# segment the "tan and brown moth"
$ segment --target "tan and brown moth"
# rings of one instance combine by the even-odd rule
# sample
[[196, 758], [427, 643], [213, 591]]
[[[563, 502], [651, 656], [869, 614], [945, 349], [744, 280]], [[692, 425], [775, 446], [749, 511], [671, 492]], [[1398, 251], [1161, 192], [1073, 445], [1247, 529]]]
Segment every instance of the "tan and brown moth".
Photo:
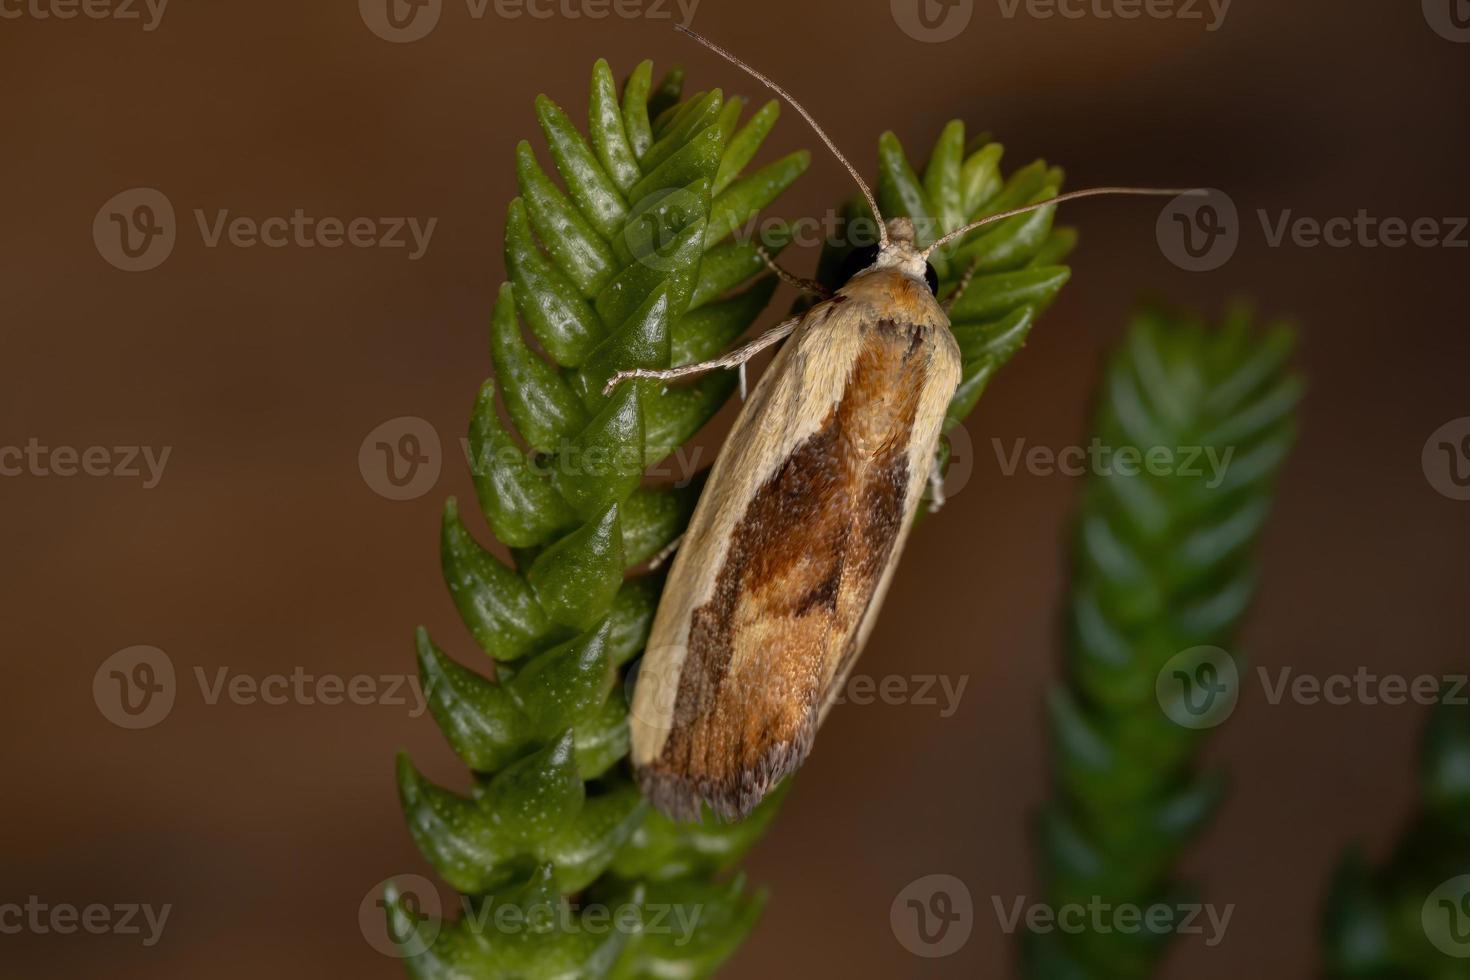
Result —
[[[803, 107], [775, 83], [710, 41], [678, 28], [771, 88], [803, 116], [855, 180], [877, 221], [879, 242], [871, 261], [825, 299], [721, 359], [664, 370], [638, 370], [614, 375], [608, 389], [629, 378], [675, 379], [708, 370], [741, 366], [760, 351], [790, 336], [749, 396], [715, 463], [672, 565], [636, 682], [631, 717], [632, 761], [642, 789], [660, 811], [677, 819], [697, 819], [703, 803], [728, 820], [742, 818], [805, 759], [818, 728], [870, 634], [926, 486], [938, 478], [935, 461], [947, 407], [961, 379], [960, 355], [946, 312], [968, 283], [968, 275], [941, 306], [929, 254], [983, 225], [1074, 198], [1109, 193], [1175, 195], [1187, 192], [1136, 188], [1096, 188], [1063, 194], [1040, 203], [988, 216], [921, 247], [909, 218], [883, 219], [870, 188]], [[776, 269], [788, 281], [819, 288]]]

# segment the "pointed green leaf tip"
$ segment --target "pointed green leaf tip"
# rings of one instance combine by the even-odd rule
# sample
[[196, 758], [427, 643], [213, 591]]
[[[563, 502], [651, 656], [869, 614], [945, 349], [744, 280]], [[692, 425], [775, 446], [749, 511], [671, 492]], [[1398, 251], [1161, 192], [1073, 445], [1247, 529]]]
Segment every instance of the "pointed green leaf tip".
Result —
[[532, 333], [552, 357], [562, 364], [579, 364], [604, 335], [604, 328], [592, 306], [585, 300], [574, 282], [540, 252], [534, 240], [524, 202], [517, 197], [507, 209], [505, 263], [513, 285], [520, 296], [519, 308], [526, 317]]
[[538, 737], [547, 738], [562, 730], [567, 730], [597, 709], [607, 697], [614, 683], [609, 646], [611, 620], [603, 619], [596, 627], [539, 656], [507, 683], [506, 689], [519, 708], [534, 724]]
[[463, 620], [483, 650], [499, 659], [512, 660], [525, 655], [551, 631], [552, 625], [530, 585], [476, 542], [460, 520], [457, 501], [451, 498], [446, 501], [441, 528], [441, 563], [445, 581]]
[[503, 687], [455, 663], [434, 646], [424, 628], [420, 627], [416, 635], [420, 677], [433, 715], [458, 755], [473, 769], [484, 772], [494, 771], [514, 761], [531, 741], [535, 733], [533, 723], [519, 708]]
[[[591, 916], [564, 899], [554, 867], [545, 863], [530, 870], [526, 881], [469, 899], [466, 917], [455, 923], [424, 922], [420, 917], [409, 941], [402, 945], [409, 974], [421, 980], [464, 980], [468, 978], [606, 978], [641, 924], [642, 889], [630, 892], [630, 907], [608, 910], [620, 917]], [[406, 923], [413, 910], [403, 908], [401, 897], [393, 890], [387, 892], [391, 929]]]
[[522, 845], [550, 835], [564, 828], [581, 808], [585, 798], [585, 785], [576, 772], [573, 734], [568, 730], [544, 748], [504, 769], [493, 778], [481, 799], [481, 807], [490, 814], [497, 828], [503, 831], [506, 840]]
[[628, 497], [639, 485], [642, 478], [644, 459], [643, 415], [638, 386], [629, 384], [617, 388], [598, 414], [565, 447], [553, 476], [553, 485], [580, 519], [589, 520]]
[[491, 349], [496, 374], [502, 380], [508, 415], [532, 448], [544, 452], [556, 452], [564, 442], [587, 425], [589, 418], [579, 399], [555, 367], [534, 354], [523, 338], [516, 312], [513, 286], [507, 282], [502, 285], [492, 320]]
[[575, 521], [571, 508], [533, 464], [533, 459], [517, 446], [500, 421], [496, 409], [494, 384], [488, 380], [482, 387], [476, 403], [468, 440], [473, 478], [480, 507], [496, 537], [510, 547], [529, 547], [541, 544]]
[[527, 577], [541, 605], [554, 622], [576, 629], [588, 629], [607, 613], [622, 581], [624, 563], [618, 505], [613, 504], [592, 522], [563, 537], [540, 554], [527, 571]]

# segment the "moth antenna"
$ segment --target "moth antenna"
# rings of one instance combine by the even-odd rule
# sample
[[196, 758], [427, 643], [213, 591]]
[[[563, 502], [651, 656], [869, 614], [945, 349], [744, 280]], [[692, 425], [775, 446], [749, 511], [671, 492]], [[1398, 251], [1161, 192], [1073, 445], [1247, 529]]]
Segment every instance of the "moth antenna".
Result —
[[826, 146], [849, 173], [858, 186], [877, 221], [880, 247], [888, 247], [889, 239], [885, 222], [878, 207], [874, 194], [853, 165], [842, 153], [813, 117], [792, 95], [771, 79], [725, 49], [683, 25], [675, 25], [675, 29], [683, 33], [747, 73], [766, 86], [791, 105], [807, 122]]
[[925, 249], [921, 254], [926, 260], [933, 251], [954, 240], [982, 226], [1060, 203], [1086, 197], [1110, 195], [1172, 196], [1201, 195], [1208, 193], [1204, 188], [1178, 189], [1119, 187], [1096, 187], [1064, 193], [1043, 201], [986, 216], [942, 236]]

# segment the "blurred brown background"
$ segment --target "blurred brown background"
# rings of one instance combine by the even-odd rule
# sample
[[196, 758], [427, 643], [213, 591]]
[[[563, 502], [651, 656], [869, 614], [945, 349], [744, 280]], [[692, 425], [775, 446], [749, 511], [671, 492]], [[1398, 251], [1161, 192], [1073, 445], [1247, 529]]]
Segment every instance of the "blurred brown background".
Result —
[[[692, 85], [754, 93], [749, 82], [669, 29], [678, 6], [645, 4], [663, 18], [472, 17], [463, 0], [446, 0], [438, 29], [413, 44], [374, 36], [352, 3], [176, 3], [158, 21], [48, 17], [8, 0], [0, 24], [3, 328], [2, 445], [173, 447], [162, 480], [26, 474], [0, 478], [4, 644], [0, 902], [172, 904], [162, 942], [146, 950], [136, 936], [0, 935], [0, 975], [21, 977], [397, 977], [402, 969], [363, 941], [358, 902], [386, 874], [424, 870], [397, 811], [390, 760], [404, 746], [432, 777], [459, 786], [463, 774], [430, 720], [394, 706], [206, 704], [193, 673], [377, 675], [411, 670], [411, 628], [423, 621], [455, 656], [475, 662], [438, 574], [436, 527], [443, 496], [470, 493], [462, 460], [451, 456], [434, 491], [407, 503], [384, 500], [358, 473], [358, 445], [384, 419], [421, 415], [452, 442], [489, 367], [484, 328], [502, 270], [500, 239], [516, 141], [537, 136], [531, 99], [543, 90], [580, 117], [592, 60], [605, 55], [620, 75], [644, 57], [688, 66]], [[1066, 529], [1081, 483], [1062, 476], [1001, 475], [990, 438], [1060, 447], [1084, 440], [1098, 358], [1141, 293], [1214, 309], [1239, 292], [1301, 321], [1309, 398], [1264, 547], [1264, 588], [1243, 644], [1253, 663], [1314, 673], [1463, 671], [1470, 505], [1437, 494], [1421, 470], [1421, 448], [1435, 428], [1469, 413], [1464, 248], [1269, 247], [1254, 211], [1312, 216], [1463, 217], [1470, 47], [1438, 35], [1417, 3], [1237, 2], [1213, 32], [1201, 20], [1007, 17], [999, 0], [976, 0], [968, 28], [944, 44], [910, 38], [888, 4], [701, 1], [692, 23], [785, 81], [867, 172], [879, 132], [891, 126], [920, 161], [945, 120], [958, 116], [1006, 141], [1012, 167], [1040, 155], [1067, 167], [1072, 188], [1103, 182], [1201, 183], [1228, 189], [1243, 214], [1241, 247], [1222, 269], [1197, 275], [1171, 265], [1154, 240], [1155, 204], [1083, 202], [1064, 215], [1083, 232], [1073, 280], [970, 422], [978, 456], [973, 480], [913, 541], [863, 665], [866, 673], [969, 675], [955, 716], [917, 705], [839, 708], [749, 873], [773, 894], [764, 922], [727, 970], [729, 976], [1008, 976], [1012, 951], [991, 904], [1034, 893], [1026, 821], [1045, 791], [1039, 703], [1054, 668]], [[1344, 844], [1361, 837], [1380, 855], [1408, 813], [1419, 707], [1270, 705], [1254, 685], [1207, 753], [1232, 772], [1233, 794], [1187, 864], [1213, 903], [1237, 906], [1224, 943], [1179, 942], [1167, 973], [1198, 978], [1309, 976], [1325, 877]], [[437, 217], [428, 253], [410, 262], [405, 250], [205, 247], [192, 211], [260, 217]], [[933, 962], [910, 956], [889, 930], [889, 903], [909, 881], [932, 872], [959, 876], [975, 898], [975, 931], [962, 953]], [[161, 725], [125, 732], [98, 713], [90, 685], [107, 656], [138, 643], [166, 650], [180, 676], [179, 700]], [[100, 258], [90, 228], [104, 201], [131, 187], [157, 188], [179, 212], [177, 248], [153, 272], [123, 273]], [[817, 216], [852, 191], [834, 161], [822, 155], [773, 213]], [[788, 111], [761, 159], [815, 142]]]

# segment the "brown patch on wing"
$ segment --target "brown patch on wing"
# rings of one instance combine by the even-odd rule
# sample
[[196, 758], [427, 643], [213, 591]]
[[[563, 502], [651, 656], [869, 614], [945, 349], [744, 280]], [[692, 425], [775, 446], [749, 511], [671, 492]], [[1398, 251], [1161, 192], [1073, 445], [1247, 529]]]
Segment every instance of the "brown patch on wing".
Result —
[[645, 792], [663, 812], [684, 819], [697, 818], [701, 799], [726, 818], [741, 818], [808, 754], [828, 686], [856, 652], [856, 634], [902, 527], [909, 476], [908, 447], [929, 360], [918, 327], [881, 320], [861, 328], [866, 335], [840, 402], [751, 500], [735, 531], [709, 601], [694, 611], [670, 734], [658, 758], [638, 773]]

